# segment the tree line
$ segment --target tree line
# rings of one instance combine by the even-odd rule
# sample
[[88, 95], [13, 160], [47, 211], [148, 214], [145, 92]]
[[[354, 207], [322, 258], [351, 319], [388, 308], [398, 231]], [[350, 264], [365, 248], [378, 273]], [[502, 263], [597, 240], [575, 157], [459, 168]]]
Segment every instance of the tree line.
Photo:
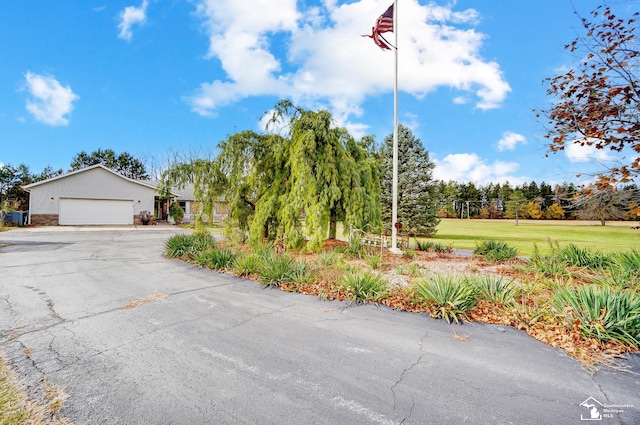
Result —
[[449, 218], [475, 218], [490, 219], [513, 218], [562, 220], [563, 219], [610, 220], [636, 220], [640, 218], [640, 192], [634, 183], [618, 187], [599, 188], [594, 184], [577, 186], [573, 183], [564, 182], [552, 185], [545, 182], [538, 183], [533, 181], [511, 186], [509, 182], [480, 185], [473, 183], [444, 182], [440, 181], [437, 185], [439, 216]]

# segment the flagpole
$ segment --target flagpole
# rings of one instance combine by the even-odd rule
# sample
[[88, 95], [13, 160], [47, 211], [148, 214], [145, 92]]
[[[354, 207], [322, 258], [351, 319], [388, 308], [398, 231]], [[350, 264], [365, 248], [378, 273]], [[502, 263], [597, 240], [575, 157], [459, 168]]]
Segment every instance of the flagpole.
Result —
[[397, 254], [402, 253], [397, 244], [398, 236], [398, 230], [396, 226], [397, 221], [398, 185], [398, 15], [397, 0], [394, 0], [393, 16], [393, 31], [395, 39], [395, 43], [394, 86], [394, 122], [393, 145], [393, 166], [392, 189], [392, 238], [390, 252]]

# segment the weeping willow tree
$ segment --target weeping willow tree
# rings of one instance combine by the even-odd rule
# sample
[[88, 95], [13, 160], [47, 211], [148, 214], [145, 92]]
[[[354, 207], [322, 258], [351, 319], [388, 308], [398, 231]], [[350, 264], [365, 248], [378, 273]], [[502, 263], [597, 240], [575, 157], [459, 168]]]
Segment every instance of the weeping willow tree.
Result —
[[347, 149], [351, 162], [348, 189], [344, 192], [345, 204], [345, 231], [355, 228], [371, 232], [380, 232], [381, 224], [381, 169], [375, 151], [375, 145], [373, 137], [367, 137], [358, 142], [351, 138], [347, 141]]
[[287, 165], [287, 156], [288, 140], [277, 134], [262, 135], [251, 131], [245, 131], [231, 136], [225, 141], [219, 144], [220, 152], [217, 161], [220, 170], [227, 178], [224, 192], [230, 206], [230, 218], [241, 231], [249, 234], [250, 242], [259, 242], [264, 238], [275, 239], [279, 225], [278, 213], [286, 191], [289, 172]]
[[356, 142], [345, 129], [333, 126], [331, 113], [324, 110], [313, 112], [296, 107], [288, 101], [280, 101], [268, 117], [270, 124], [284, 123], [289, 131], [289, 138], [276, 134], [258, 134], [252, 131], [245, 131], [230, 136], [218, 145], [220, 152], [214, 161], [192, 161], [172, 167], [165, 175], [166, 187], [187, 182], [194, 182], [196, 200], [211, 208], [215, 200], [224, 197], [229, 207], [229, 223], [239, 230], [250, 243], [259, 243], [265, 238], [282, 240], [288, 248], [298, 248], [308, 236], [307, 250], [318, 250], [327, 236], [335, 239], [338, 221], [343, 223], [345, 232], [354, 227], [374, 230], [380, 228], [380, 187], [379, 166], [373, 154], [371, 138]]
[[[221, 171], [215, 161], [207, 159], [192, 159], [192, 160], [174, 163], [166, 170], [162, 173], [158, 190], [161, 196], [170, 197], [172, 188], [176, 188], [180, 189], [189, 184], [193, 184], [194, 194], [194, 201], [199, 203], [202, 207], [202, 213], [209, 217], [213, 217], [215, 205], [215, 201], [219, 199], [223, 192], [227, 184], [225, 175]], [[203, 224], [200, 214], [196, 219], [196, 224], [199, 229]]]
[[216, 201], [224, 200], [229, 207], [229, 217], [225, 224], [228, 229], [238, 230], [240, 238], [244, 241], [249, 237], [252, 241], [261, 241], [263, 237], [274, 238], [278, 225], [277, 215], [288, 174], [286, 166], [286, 148], [289, 141], [278, 135], [263, 135], [250, 131], [244, 131], [230, 136], [218, 144], [219, 154], [214, 160], [197, 159], [174, 163], [162, 176], [160, 190], [168, 195], [172, 187], [181, 188], [188, 184], [194, 184], [194, 200], [202, 205], [205, 213], [212, 212]]
[[296, 246], [303, 234], [302, 229], [310, 239], [306, 249], [310, 251], [320, 249], [328, 233], [330, 238], [336, 238], [337, 225], [340, 221], [344, 223], [346, 233], [353, 226], [362, 228], [366, 226], [379, 227], [380, 219], [380, 190], [378, 166], [363, 143], [356, 143], [344, 128], [334, 127], [331, 112], [324, 110], [315, 112], [298, 109], [291, 119], [291, 139], [289, 149], [290, 178], [288, 184], [287, 201], [283, 206], [280, 216], [283, 227], [285, 241], [289, 247]]

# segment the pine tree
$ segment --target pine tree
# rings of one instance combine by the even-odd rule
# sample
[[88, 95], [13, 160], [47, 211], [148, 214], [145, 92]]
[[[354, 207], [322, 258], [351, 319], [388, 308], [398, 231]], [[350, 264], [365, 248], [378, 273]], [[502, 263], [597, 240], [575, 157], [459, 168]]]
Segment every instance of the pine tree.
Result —
[[[403, 229], [414, 235], [433, 235], [440, 220], [437, 215], [436, 183], [432, 178], [432, 172], [435, 165], [430, 161], [429, 154], [424, 148], [421, 141], [415, 137], [410, 129], [404, 125], [400, 125], [398, 131], [398, 221], [403, 224]], [[382, 217], [385, 228], [391, 229], [392, 203], [393, 144], [393, 136], [391, 135], [386, 138], [380, 150], [380, 155], [382, 163], [382, 172], [381, 189], [383, 210]]]

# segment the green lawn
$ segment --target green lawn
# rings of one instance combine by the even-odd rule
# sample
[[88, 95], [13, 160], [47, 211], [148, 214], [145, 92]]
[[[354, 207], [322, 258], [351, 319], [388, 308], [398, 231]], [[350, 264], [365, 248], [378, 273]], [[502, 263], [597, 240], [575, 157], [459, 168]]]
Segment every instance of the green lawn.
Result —
[[615, 222], [602, 226], [593, 222], [520, 220], [519, 225], [515, 226], [515, 220], [443, 219], [437, 228], [437, 232], [431, 240], [435, 242], [450, 245], [456, 249], [474, 249], [477, 242], [485, 240], [496, 240], [503, 241], [517, 248], [521, 255], [531, 255], [533, 251], [533, 242], [537, 243], [539, 249], [543, 252], [548, 252], [549, 248], [548, 239], [556, 241], [561, 245], [572, 243], [578, 246], [598, 249], [604, 252], [626, 251], [633, 248], [640, 249], [640, 230], [630, 229], [640, 223], [634, 222]]

